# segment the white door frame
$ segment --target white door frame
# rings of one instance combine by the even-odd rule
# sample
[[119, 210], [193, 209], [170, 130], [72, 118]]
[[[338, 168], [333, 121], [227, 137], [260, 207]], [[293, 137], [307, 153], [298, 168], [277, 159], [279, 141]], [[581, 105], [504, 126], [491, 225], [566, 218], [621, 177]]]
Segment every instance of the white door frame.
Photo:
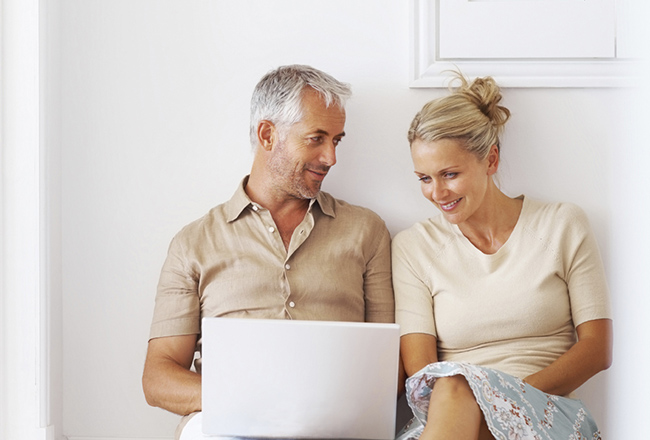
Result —
[[49, 258], [48, 190], [46, 184], [46, 153], [44, 137], [44, 79], [43, 34], [45, 0], [0, 0], [0, 87], [0, 131], [1, 183], [0, 204], [2, 211], [0, 218], [0, 353], [0, 440], [33, 439], [54, 440], [54, 428], [50, 420], [50, 314], [48, 270]]

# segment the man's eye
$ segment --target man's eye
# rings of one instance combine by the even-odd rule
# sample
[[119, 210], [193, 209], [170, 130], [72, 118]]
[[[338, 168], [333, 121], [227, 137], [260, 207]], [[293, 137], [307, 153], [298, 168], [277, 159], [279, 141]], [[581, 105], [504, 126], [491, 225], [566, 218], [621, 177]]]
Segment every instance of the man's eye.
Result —
[[320, 136], [314, 136], [316, 137], [311, 137], [309, 138], [310, 142], [315, 143], [321, 143], [322, 141], [322, 137]]
[[333, 142], [335, 146], [339, 144], [342, 140], [341, 138], [335, 138], [334, 137]]

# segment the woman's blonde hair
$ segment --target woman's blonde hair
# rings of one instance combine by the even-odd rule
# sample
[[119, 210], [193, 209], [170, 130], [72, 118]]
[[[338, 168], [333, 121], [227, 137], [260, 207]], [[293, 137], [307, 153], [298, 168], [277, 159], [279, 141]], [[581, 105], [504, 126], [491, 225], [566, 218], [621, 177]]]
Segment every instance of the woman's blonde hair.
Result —
[[460, 86], [456, 88], [451, 88], [451, 94], [429, 102], [416, 115], [411, 124], [408, 134], [409, 145], [418, 139], [428, 143], [445, 138], [449, 138], [461, 140], [466, 149], [482, 160], [486, 157], [492, 145], [500, 146], [499, 137], [511, 112], [505, 107], [498, 105], [502, 98], [500, 89], [492, 77], [477, 78], [470, 83], [461, 73], [456, 72], [455, 80], [460, 80]]

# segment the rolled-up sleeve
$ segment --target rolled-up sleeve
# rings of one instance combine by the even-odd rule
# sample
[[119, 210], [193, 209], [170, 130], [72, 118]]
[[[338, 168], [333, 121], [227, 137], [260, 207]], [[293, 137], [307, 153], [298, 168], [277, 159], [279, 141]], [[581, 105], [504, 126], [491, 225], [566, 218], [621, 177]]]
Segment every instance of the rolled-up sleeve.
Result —
[[154, 312], [150, 333], [150, 338], [191, 334], [200, 334], [200, 304], [198, 292], [198, 276], [194, 272], [186, 254], [182, 241], [177, 234], [170, 244], [167, 257], [162, 268], [157, 289]]

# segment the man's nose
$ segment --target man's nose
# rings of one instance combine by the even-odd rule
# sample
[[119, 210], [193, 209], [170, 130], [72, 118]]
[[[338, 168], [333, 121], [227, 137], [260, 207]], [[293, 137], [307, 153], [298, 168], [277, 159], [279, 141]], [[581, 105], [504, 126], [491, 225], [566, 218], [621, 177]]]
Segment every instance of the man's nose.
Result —
[[320, 160], [321, 160], [321, 163], [329, 167], [330, 167], [336, 164], [336, 146], [333, 141], [331, 141], [324, 145]]

